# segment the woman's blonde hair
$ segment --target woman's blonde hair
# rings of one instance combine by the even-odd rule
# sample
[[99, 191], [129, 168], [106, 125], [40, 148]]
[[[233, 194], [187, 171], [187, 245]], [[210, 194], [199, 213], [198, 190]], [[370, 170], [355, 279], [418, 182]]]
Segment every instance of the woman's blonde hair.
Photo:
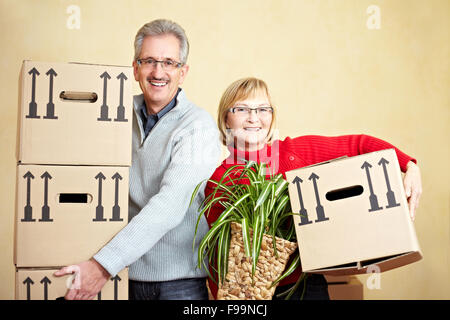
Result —
[[218, 126], [221, 136], [223, 145], [226, 145], [227, 141], [227, 134], [226, 121], [229, 110], [236, 102], [241, 101], [254, 96], [261, 92], [267, 96], [269, 102], [273, 109], [272, 120], [268, 134], [268, 138], [267, 143], [270, 143], [272, 139], [273, 129], [275, 121], [275, 108], [273, 107], [267, 84], [262, 80], [252, 77], [248, 77], [236, 81], [229, 85], [223, 94], [220, 101], [218, 111]]

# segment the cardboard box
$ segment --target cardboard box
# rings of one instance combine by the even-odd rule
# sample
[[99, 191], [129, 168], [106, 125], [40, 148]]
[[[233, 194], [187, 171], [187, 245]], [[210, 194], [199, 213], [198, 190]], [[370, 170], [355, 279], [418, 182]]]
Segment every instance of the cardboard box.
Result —
[[370, 265], [376, 264], [381, 272], [420, 260], [422, 256], [410, 216], [397, 157], [393, 149], [390, 149], [324, 163], [291, 171], [286, 173], [289, 184], [289, 192], [293, 212], [299, 212], [301, 216], [294, 216], [302, 268], [304, 272], [316, 272], [340, 275], [365, 273]]
[[352, 276], [346, 275], [332, 276], [334, 275], [325, 274], [327, 275], [324, 275], [328, 284], [344, 284], [349, 282]]
[[353, 276], [349, 278], [348, 283], [334, 283], [328, 285], [328, 289], [330, 300], [363, 300], [363, 295], [364, 291], [363, 284], [355, 277]]
[[124, 67], [88, 64], [24, 61], [22, 66], [21, 77], [19, 128], [18, 161], [23, 164], [51, 164], [131, 166], [131, 138], [133, 101], [131, 82], [133, 78], [132, 67]]
[[16, 267], [49, 267], [69, 265], [89, 259], [119, 231], [128, 223], [128, 211], [129, 167], [63, 166], [19, 165], [17, 171], [17, 183], [15, 261]]
[[[73, 284], [74, 275], [69, 275], [57, 278], [52, 274], [59, 269], [49, 269], [34, 268], [30, 269], [16, 269], [16, 283], [15, 300], [54, 300], [60, 298], [64, 298], [68, 290]], [[128, 269], [125, 269], [108, 281], [94, 300], [128, 300]]]

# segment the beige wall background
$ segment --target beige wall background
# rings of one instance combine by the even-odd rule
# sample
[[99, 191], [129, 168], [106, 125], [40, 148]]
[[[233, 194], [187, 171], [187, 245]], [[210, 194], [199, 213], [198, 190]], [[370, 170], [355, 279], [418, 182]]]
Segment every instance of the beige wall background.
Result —
[[[449, 60], [450, 2], [446, 0], [326, 0], [233, 0], [223, 1], [201, 0], [194, 1], [156, 0], [135, 1], [77, 0], [0, 0], [0, 96], [1, 100], [0, 135], [1, 152], [0, 165], [0, 260], [0, 299], [13, 299], [14, 293], [13, 239], [16, 166], [15, 152], [17, 125], [18, 78], [22, 60], [69, 61], [123, 65], [130, 65], [133, 57], [133, 40], [138, 27], [151, 20], [163, 17], [176, 21], [184, 27], [190, 40], [191, 48], [189, 60], [190, 70], [184, 86], [189, 98], [207, 110], [215, 117], [219, 99], [227, 85], [240, 77], [255, 76], [267, 81], [279, 112], [278, 125], [280, 137], [310, 134], [331, 135], [365, 133], [387, 140], [418, 159], [422, 174], [424, 190], [415, 224], [424, 259], [420, 262], [381, 274], [379, 288], [371, 289], [367, 286], [368, 275], [359, 276], [365, 287], [365, 299], [450, 299], [450, 233], [449, 196], [450, 78]], [[370, 11], [370, 5], [375, 5], [377, 11]], [[136, 94], [139, 88], [135, 83]]]

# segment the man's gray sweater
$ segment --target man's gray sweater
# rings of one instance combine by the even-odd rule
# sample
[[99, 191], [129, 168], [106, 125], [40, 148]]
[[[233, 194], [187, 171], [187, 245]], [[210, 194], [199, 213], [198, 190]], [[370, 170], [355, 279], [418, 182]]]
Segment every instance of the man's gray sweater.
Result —
[[143, 102], [143, 95], [134, 96], [132, 163], [130, 170], [129, 207], [129, 223], [93, 257], [113, 276], [129, 265], [129, 279], [141, 281], [164, 281], [188, 278], [206, 277], [206, 272], [197, 268], [197, 252], [199, 243], [208, 229], [206, 221], [202, 216], [198, 229], [195, 246], [193, 251], [194, 232], [198, 216], [198, 207], [204, 198], [203, 187], [190, 208], [189, 203], [196, 185], [203, 180], [208, 179], [214, 171], [219, 161], [221, 151], [217, 126], [209, 113], [190, 102], [182, 89], [178, 94], [176, 106], [161, 118], [145, 138], [141, 117], [137, 113]]

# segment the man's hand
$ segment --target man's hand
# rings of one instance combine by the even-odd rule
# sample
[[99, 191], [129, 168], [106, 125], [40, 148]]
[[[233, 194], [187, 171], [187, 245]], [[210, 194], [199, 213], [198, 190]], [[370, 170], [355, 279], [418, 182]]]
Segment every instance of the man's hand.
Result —
[[110, 275], [98, 262], [93, 259], [81, 263], [80, 264], [64, 267], [53, 274], [57, 277], [75, 273], [73, 284], [67, 292], [65, 296], [65, 300], [89, 300], [94, 299], [101, 290], [110, 277]]
[[409, 205], [409, 209], [411, 218], [414, 222], [415, 216], [415, 212], [418, 207], [420, 197], [422, 193], [422, 187], [420, 170], [418, 166], [414, 162], [410, 161], [407, 165], [407, 170], [404, 177], [403, 182], [405, 190]]

